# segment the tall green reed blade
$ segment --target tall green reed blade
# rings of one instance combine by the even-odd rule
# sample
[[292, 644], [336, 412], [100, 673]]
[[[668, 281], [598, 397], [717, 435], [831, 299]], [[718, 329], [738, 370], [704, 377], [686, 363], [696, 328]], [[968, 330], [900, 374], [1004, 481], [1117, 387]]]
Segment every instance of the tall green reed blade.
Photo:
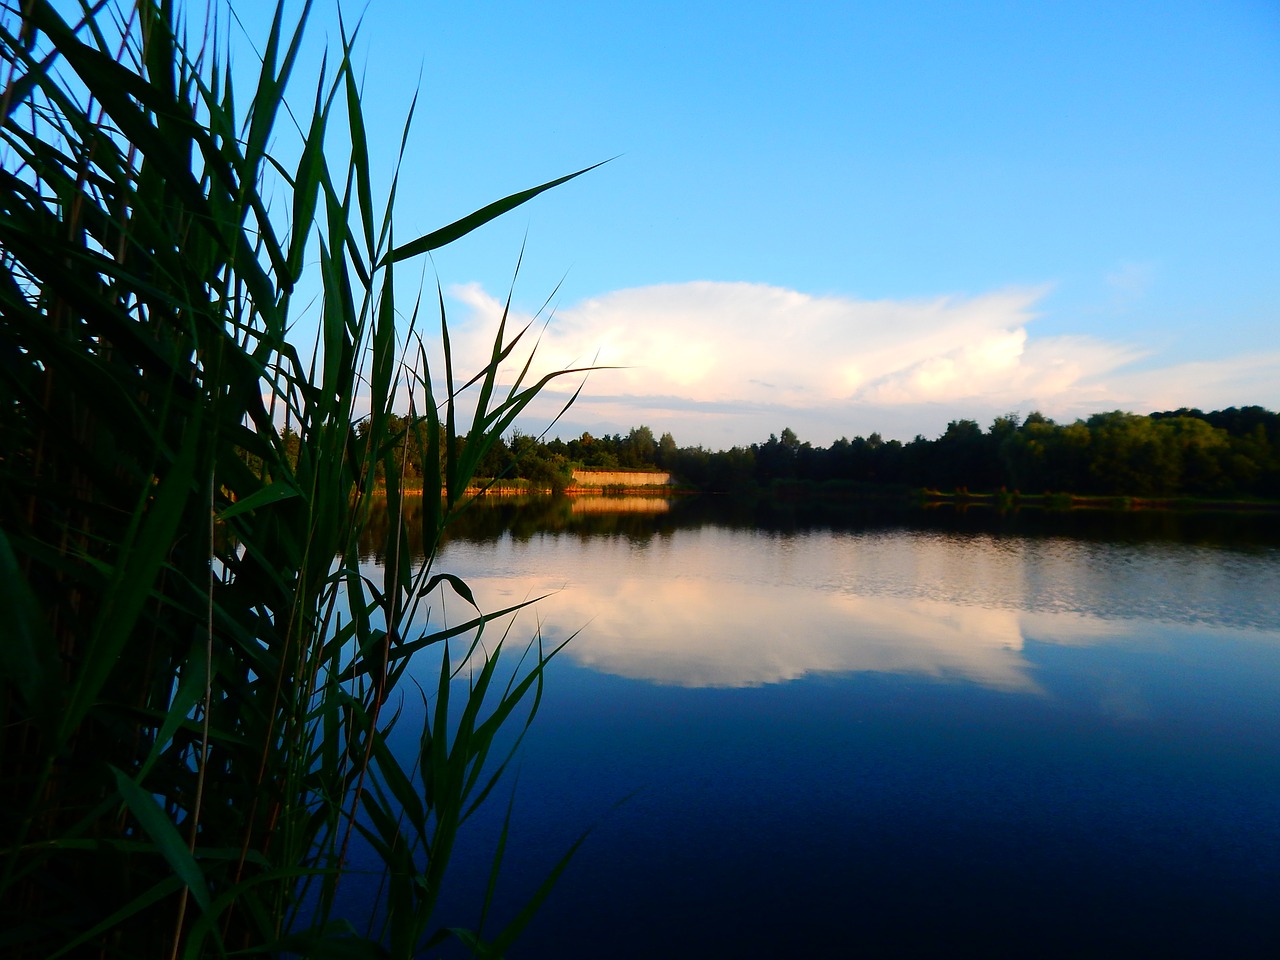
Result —
[[603, 165], [606, 160], [532, 188], [512, 194], [450, 224], [389, 251], [379, 266], [404, 260], [438, 249], [472, 232], [487, 223], [525, 203], [542, 193], [568, 182]]

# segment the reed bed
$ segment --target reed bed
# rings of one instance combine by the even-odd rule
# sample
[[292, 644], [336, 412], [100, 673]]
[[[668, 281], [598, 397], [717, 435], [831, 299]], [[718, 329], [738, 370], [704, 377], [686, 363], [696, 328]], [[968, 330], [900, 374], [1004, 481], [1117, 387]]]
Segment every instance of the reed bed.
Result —
[[[524, 333], [499, 326], [488, 365], [468, 378], [454, 377], [443, 298], [434, 290], [443, 365], [433, 370], [420, 331], [423, 303], [397, 301], [396, 269], [577, 174], [518, 193], [405, 243], [394, 238], [397, 177], [377, 204], [350, 29], [307, 95], [308, 109], [287, 114], [285, 103], [310, 5], [289, 25], [278, 7], [251, 91], [235, 89], [226, 42], [210, 24], [184, 22], [170, 0], [86, 4], [69, 20], [66, 4], [26, 0], [5, 5], [0, 26], [6, 71], [0, 107], [0, 606], [6, 618], [0, 656], [0, 952], [7, 957], [416, 956], [455, 936], [480, 956], [502, 955], [548, 888], [500, 930], [486, 922], [487, 901], [469, 918], [440, 917], [435, 910], [461, 825], [491, 795], [511, 753], [495, 748], [533, 720], [552, 650], [526, 638], [512, 654], [497, 622], [512, 611], [478, 611], [466, 584], [433, 564], [442, 533], [463, 505], [474, 467], [550, 378], [497, 386]], [[413, 472], [444, 493], [405, 510], [391, 404], [407, 390], [420, 459]], [[380, 859], [383, 908], [376, 919], [344, 915], [345, 867], [356, 843]], [[414, 757], [396, 756], [388, 741], [406, 696], [424, 702]], [[377, 501], [382, 578], [361, 573], [359, 551]], [[318, 313], [314, 340], [295, 341], [302, 291]], [[411, 659], [427, 657], [437, 679], [424, 690], [405, 682]], [[450, 626], [425, 611], [446, 597], [470, 613]], [[470, 641], [463, 656], [449, 654], [449, 638]], [[462, 663], [478, 664], [468, 683], [457, 682]], [[413, 561], [409, 533], [426, 558]]]

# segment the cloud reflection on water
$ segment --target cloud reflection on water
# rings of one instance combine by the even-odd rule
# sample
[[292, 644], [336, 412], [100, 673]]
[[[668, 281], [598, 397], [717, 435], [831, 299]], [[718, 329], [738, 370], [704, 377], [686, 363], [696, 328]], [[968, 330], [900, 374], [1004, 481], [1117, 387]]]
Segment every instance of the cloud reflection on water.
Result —
[[865, 671], [961, 677], [998, 688], [1028, 692], [1038, 691], [1023, 653], [1023, 636], [1016, 613], [1007, 610], [957, 606], [937, 601], [838, 594], [817, 594], [797, 587], [720, 584], [714, 596], [693, 582], [659, 584], [624, 581], [609, 587], [597, 584], [591, 592], [568, 590], [555, 598], [556, 618], [585, 618], [591, 608], [604, 610], [568, 649], [569, 657], [586, 667], [620, 676], [685, 687], [744, 687], [796, 679], [808, 674]]
[[761, 591], [758, 585], [718, 584], [713, 596], [703, 584], [679, 581], [662, 584], [632, 580], [573, 585], [560, 589], [532, 578], [524, 583], [479, 584], [476, 594], [501, 593], [509, 600], [550, 594], [536, 606], [536, 616], [545, 637], [565, 636], [582, 628], [562, 655], [589, 669], [623, 677], [682, 687], [745, 687], [792, 680], [815, 673], [884, 672], [964, 679], [997, 689], [1028, 693], [1042, 693], [1024, 651], [1028, 621], [1038, 624], [1037, 639], [1079, 646], [1120, 635], [1122, 625], [1071, 614], [1027, 614], [1008, 609], [967, 606], [942, 601], [889, 596], [819, 595], [797, 588], [777, 587]]
[[788, 681], [816, 673], [883, 672], [963, 680], [1010, 692], [1043, 693], [1028, 646], [1166, 641], [1186, 623], [1207, 630], [1256, 631], [1260, 622], [1276, 623], [1280, 591], [1280, 566], [1249, 557], [1189, 548], [1111, 547], [1061, 539], [938, 536], [912, 533], [849, 535], [830, 532], [780, 535], [707, 526], [650, 538], [538, 535], [526, 540], [453, 544], [442, 565], [465, 577], [484, 609], [499, 609], [533, 597], [546, 596], [516, 625], [513, 636], [532, 636], [537, 628], [550, 642], [577, 633], [562, 655], [591, 670], [660, 684], [687, 687], [743, 687]]

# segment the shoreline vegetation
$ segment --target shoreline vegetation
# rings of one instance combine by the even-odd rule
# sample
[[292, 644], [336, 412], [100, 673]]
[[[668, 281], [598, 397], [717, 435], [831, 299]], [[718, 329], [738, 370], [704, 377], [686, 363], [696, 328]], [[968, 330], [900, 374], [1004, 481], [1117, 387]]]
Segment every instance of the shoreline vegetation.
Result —
[[[592, 481], [592, 475], [626, 474], [617, 487], [641, 490], [653, 483], [645, 477], [667, 472], [671, 490], [743, 495], [773, 491], [779, 496], [880, 497], [897, 495], [977, 504], [985, 496], [1000, 504], [1047, 505], [1093, 507], [1110, 500], [1113, 506], [1181, 508], [1196, 503], [1236, 506], [1280, 501], [1280, 415], [1257, 405], [1209, 412], [1187, 409], [1142, 415], [1113, 410], [1061, 425], [1039, 414], [999, 416], [985, 432], [974, 420], [955, 420], [937, 439], [885, 440], [878, 434], [840, 439], [825, 448], [803, 441], [789, 428], [761, 442], [720, 451], [679, 446], [669, 432], [656, 438], [651, 428], [641, 425], [624, 434], [543, 440], [514, 431], [490, 445], [477, 465], [477, 477], [488, 477], [488, 490], [537, 489], [558, 493], [610, 485]], [[414, 450], [412, 418], [398, 418], [385, 442]]]
[[[1187, 497], [1138, 497], [1126, 495], [1089, 495], [1064, 492], [1025, 494], [1015, 491], [993, 491], [945, 490], [834, 482], [793, 481], [775, 483], [771, 488], [712, 496], [764, 497], [782, 501], [809, 500], [891, 505], [897, 507], [925, 509], [952, 507], [961, 510], [974, 508], [1001, 511], [1032, 509], [1055, 511], [1088, 510], [1101, 511], [1280, 512], [1280, 499], [1251, 498], [1247, 499]], [[589, 485], [572, 484], [561, 490], [525, 480], [488, 480], [477, 478], [477, 483], [467, 488], [467, 493], [478, 498], [540, 498], [562, 496], [572, 499], [639, 498], [665, 499], [704, 495], [703, 491], [674, 482], [641, 486], [618, 484]], [[405, 485], [400, 492], [402, 496], [421, 498], [425, 492], [422, 486]], [[385, 495], [385, 488], [375, 486], [374, 493]]]

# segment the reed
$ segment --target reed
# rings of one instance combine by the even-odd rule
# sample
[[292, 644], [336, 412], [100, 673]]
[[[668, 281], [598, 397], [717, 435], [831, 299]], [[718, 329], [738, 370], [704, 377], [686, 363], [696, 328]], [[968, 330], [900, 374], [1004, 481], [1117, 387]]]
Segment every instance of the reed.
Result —
[[[434, 567], [441, 535], [463, 504], [475, 465], [551, 377], [497, 386], [524, 333], [499, 325], [488, 364], [464, 383], [456, 377], [438, 288], [443, 369], [433, 370], [419, 330], [421, 304], [397, 301], [396, 269], [577, 174], [504, 198], [438, 230], [397, 243], [393, 214], [398, 178], [376, 205], [361, 94], [345, 25], [333, 69], [316, 79], [290, 161], [273, 149], [310, 4], [290, 26], [278, 6], [250, 97], [235, 89], [226, 46], [211, 25], [182, 23], [171, 0], [83, 4], [81, 20], [64, 19], [67, 4], [27, 0], [4, 7], [0, 152], [0, 601], [7, 635], [0, 648], [0, 952], [9, 957], [199, 957], [232, 953], [411, 957], [441, 942], [459, 922], [434, 910], [461, 825], [490, 794], [511, 753], [498, 749], [534, 717], [552, 650], [534, 640], [513, 672], [504, 637], [488, 640], [506, 611], [478, 611], [466, 583]], [[376, 921], [342, 915], [344, 869], [356, 842], [375, 850], [383, 867], [384, 909]], [[438, 681], [428, 691], [416, 757], [398, 757], [389, 747], [411, 658], [429, 658]], [[413, 472], [444, 497], [423, 496], [406, 512], [391, 404], [407, 388], [420, 459]], [[501, 955], [530, 915], [525, 910], [503, 929], [457, 933], [478, 955]], [[379, 583], [360, 573], [359, 548], [376, 500], [385, 574]], [[315, 343], [294, 341], [302, 290], [319, 305]], [[472, 612], [446, 625], [423, 612], [448, 594]], [[477, 664], [469, 683], [454, 682], [462, 663]], [[448, 648], [452, 637], [471, 639], [464, 656]], [[410, 533], [427, 558], [412, 562]]]

